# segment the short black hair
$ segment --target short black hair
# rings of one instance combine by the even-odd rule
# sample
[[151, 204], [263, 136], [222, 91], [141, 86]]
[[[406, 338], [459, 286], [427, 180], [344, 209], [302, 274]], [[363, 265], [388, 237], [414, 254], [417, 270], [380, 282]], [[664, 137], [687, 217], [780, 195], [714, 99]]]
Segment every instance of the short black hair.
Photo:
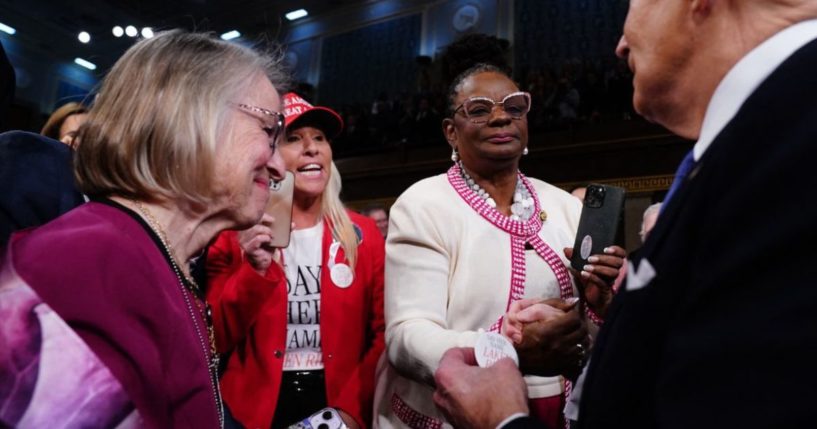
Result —
[[441, 58], [443, 77], [443, 82], [449, 86], [454, 80], [466, 70], [480, 63], [492, 65], [503, 71], [507, 75], [511, 75], [511, 67], [508, 61], [507, 54], [510, 43], [506, 40], [500, 39], [495, 36], [479, 33], [471, 33], [460, 38], [447, 47]]

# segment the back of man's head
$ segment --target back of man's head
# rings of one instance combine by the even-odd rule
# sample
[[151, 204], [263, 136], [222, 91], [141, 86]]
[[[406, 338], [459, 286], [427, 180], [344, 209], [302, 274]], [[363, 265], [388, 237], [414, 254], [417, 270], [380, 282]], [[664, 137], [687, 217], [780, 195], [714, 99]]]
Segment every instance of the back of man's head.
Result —
[[622, 38], [616, 51], [619, 56], [626, 59], [634, 74], [634, 106], [637, 112], [649, 120], [661, 124], [677, 134], [690, 139], [698, 139], [706, 110], [717, 87], [729, 71], [749, 52], [780, 31], [799, 22], [817, 17], [817, 0], [711, 0], [689, 1], [665, 0], [631, 0]]

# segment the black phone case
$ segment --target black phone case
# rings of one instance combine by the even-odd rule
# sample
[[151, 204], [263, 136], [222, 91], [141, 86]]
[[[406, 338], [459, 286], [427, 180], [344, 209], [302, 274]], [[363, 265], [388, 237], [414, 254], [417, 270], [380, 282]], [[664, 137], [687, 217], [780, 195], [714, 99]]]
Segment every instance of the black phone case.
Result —
[[572, 267], [577, 270], [581, 270], [583, 266], [587, 264], [587, 258], [592, 255], [603, 253], [603, 248], [616, 244], [622, 244], [622, 227], [625, 196], [625, 189], [606, 185], [592, 184], [587, 187], [584, 203], [573, 249], [573, 255], [570, 262]]

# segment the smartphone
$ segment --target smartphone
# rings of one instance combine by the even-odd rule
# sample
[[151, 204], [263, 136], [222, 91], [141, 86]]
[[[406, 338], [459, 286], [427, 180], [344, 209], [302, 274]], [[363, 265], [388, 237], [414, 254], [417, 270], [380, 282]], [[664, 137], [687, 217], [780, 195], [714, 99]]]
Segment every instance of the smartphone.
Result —
[[273, 234], [273, 240], [266, 246], [274, 248], [286, 248], [290, 240], [292, 211], [295, 175], [289, 171], [287, 171], [282, 181], [270, 181], [270, 198], [265, 211], [274, 218], [274, 222], [272, 226]]
[[336, 409], [329, 407], [318, 411], [300, 422], [291, 425], [286, 429], [348, 429]]
[[621, 245], [623, 241], [623, 211], [626, 192], [623, 188], [597, 184], [590, 184], [587, 188], [573, 250], [573, 254], [570, 262], [572, 267], [577, 270], [582, 270], [583, 266], [587, 264], [587, 258], [593, 255], [603, 253], [603, 248], [616, 244]]

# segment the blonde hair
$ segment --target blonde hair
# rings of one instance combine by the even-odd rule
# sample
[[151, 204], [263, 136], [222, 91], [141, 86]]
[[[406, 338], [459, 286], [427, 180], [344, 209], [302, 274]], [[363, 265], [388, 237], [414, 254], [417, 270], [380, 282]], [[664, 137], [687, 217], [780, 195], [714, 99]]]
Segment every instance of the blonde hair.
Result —
[[354, 270], [357, 258], [358, 238], [355, 228], [343, 204], [340, 199], [340, 194], [342, 186], [341, 176], [334, 162], [331, 165], [329, 181], [322, 196], [321, 205], [322, 216], [328, 221], [331, 227], [333, 236], [343, 247], [346, 257], [350, 264], [350, 267]]
[[149, 201], [179, 199], [194, 205], [203, 205], [212, 197], [213, 183], [214, 153], [220, 137], [225, 135], [228, 103], [235, 100], [258, 76], [266, 76], [277, 90], [286, 83], [286, 77], [280, 66], [280, 55], [263, 55], [250, 48], [217, 39], [211, 35], [175, 30], [161, 33], [132, 45], [115, 64], [104, 80], [88, 119], [80, 134], [81, 144], [77, 152], [75, 174], [80, 190], [89, 196], [106, 196], [113, 195]]
[[40, 132], [41, 135], [57, 140], [60, 140], [60, 129], [67, 118], [73, 115], [86, 113], [89, 109], [84, 105], [77, 102], [69, 102], [55, 110], [50, 116], [43, 127]]

